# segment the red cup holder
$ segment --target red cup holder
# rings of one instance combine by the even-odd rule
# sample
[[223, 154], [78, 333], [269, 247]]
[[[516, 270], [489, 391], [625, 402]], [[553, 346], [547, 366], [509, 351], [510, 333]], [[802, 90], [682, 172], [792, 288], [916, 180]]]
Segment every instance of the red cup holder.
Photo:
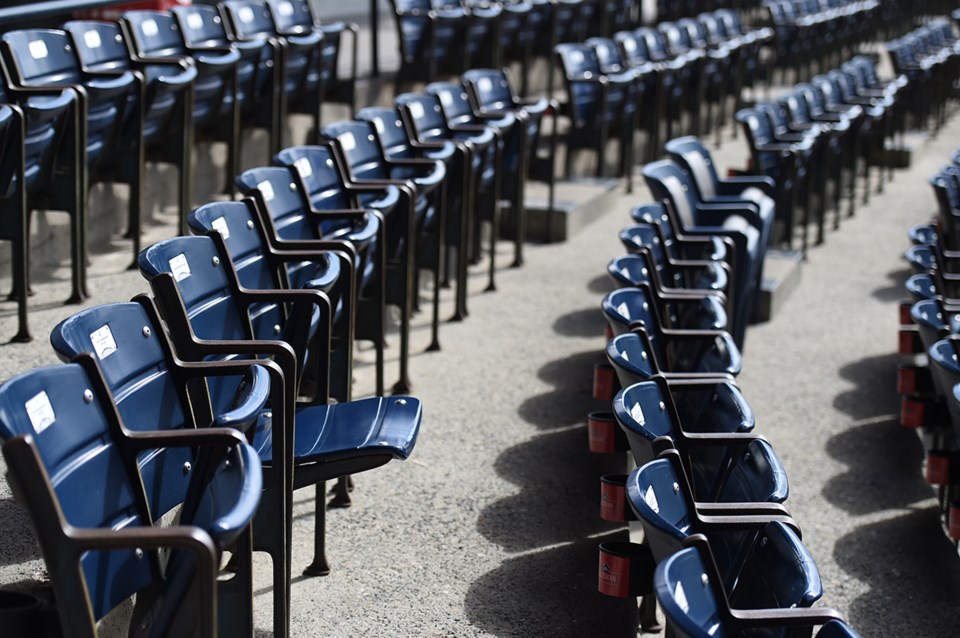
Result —
[[648, 546], [624, 541], [602, 542], [599, 547], [598, 584], [598, 591], [606, 595], [622, 598], [649, 595], [653, 590], [652, 580], [655, 562]]
[[901, 425], [908, 428], [921, 428], [924, 424], [926, 406], [925, 402], [907, 397], [903, 397], [901, 401]]
[[960, 540], [960, 502], [951, 502], [948, 512], [948, 536], [953, 540]]
[[619, 385], [614, 368], [608, 364], [595, 364], [593, 371], [593, 397], [598, 400], [609, 401], [613, 400]]
[[946, 485], [950, 483], [950, 455], [946, 452], [931, 450], [927, 455], [925, 473], [925, 477], [928, 483], [932, 485]]
[[627, 441], [612, 412], [590, 412], [587, 417], [589, 448], [592, 453], [613, 453], [627, 450]]
[[611, 522], [624, 522], [636, 520], [636, 516], [626, 502], [626, 474], [610, 474], [601, 477], [601, 489], [600, 512], [601, 519]]
[[613, 329], [610, 325], [606, 325], [604, 329], [604, 334], [607, 341], [609, 341], [613, 339], [615, 335]]
[[899, 307], [899, 322], [901, 326], [908, 326], [913, 324], [913, 321], [911, 313], [911, 303], [901, 303]]

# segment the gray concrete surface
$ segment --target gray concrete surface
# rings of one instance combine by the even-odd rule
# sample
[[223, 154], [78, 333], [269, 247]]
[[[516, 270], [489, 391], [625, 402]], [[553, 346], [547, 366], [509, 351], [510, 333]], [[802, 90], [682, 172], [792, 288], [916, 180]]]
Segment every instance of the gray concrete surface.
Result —
[[[604, 266], [621, 251], [615, 232], [628, 223], [629, 206], [649, 196], [641, 185], [631, 197], [621, 194], [607, 212], [562, 245], [528, 245], [523, 269], [506, 269], [512, 257], [509, 241], [498, 244], [498, 292], [484, 293], [486, 265], [471, 268], [470, 316], [465, 322], [443, 324], [440, 353], [422, 353], [429, 340], [428, 312], [414, 320], [413, 393], [424, 401], [424, 423], [414, 457], [357, 477], [354, 506], [328, 515], [330, 575], [319, 579], [296, 578], [293, 587], [294, 636], [632, 636], [630, 603], [606, 598], [596, 592], [597, 543], [625, 537], [626, 529], [598, 519], [598, 476], [623, 469], [623, 459], [592, 456], [586, 451], [585, 413], [603, 407], [590, 396], [591, 369], [603, 346], [599, 301], [609, 288]], [[920, 445], [915, 435], [896, 426], [898, 400], [895, 390], [897, 307], [907, 269], [901, 257], [908, 225], [928, 217], [936, 206], [926, 180], [960, 139], [960, 120], [954, 119], [935, 141], [914, 137], [914, 167], [898, 173], [892, 185], [810, 253], [799, 285], [771, 322], [749, 330], [741, 384], [757, 415], [758, 430], [770, 438], [787, 467], [792, 489], [787, 505], [803, 527], [804, 539], [822, 570], [826, 603], [839, 608], [865, 637], [960, 635], [954, 609], [960, 590], [960, 560], [938, 527], [932, 490], [921, 479]], [[0, 346], [0, 379], [55, 360], [46, 338], [51, 327], [78, 308], [60, 305], [69, 293], [65, 271], [35, 272], [35, 296], [30, 299], [34, 343]], [[43, 568], [24, 512], [0, 481], [0, 587], [24, 587], [43, 578]], [[128, 271], [129, 245], [119, 238], [91, 257], [91, 304], [120, 301], [147, 289], [137, 274]], [[310, 562], [313, 490], [296, 493], [294, 573]], [[270, 636], [271, 605], [268, 563], [258, 556], [255, 590], [258, 636]], [[355, 376], [358, 396], [373, 391], [372, 351], [360, 348]], [[744, 166], [745, 142], [726, 140], [716, 157], [721, 166]], [[173, 234], [173, 218], [159, 211], [144, 244]], [[14, 333], [14, 304], [0, 302], [0, 337]], [[396, 338], [388, 352], [388, 380], [396, 377]], [[443, 290], [445, 316], [452, 314], [452, 290]]]

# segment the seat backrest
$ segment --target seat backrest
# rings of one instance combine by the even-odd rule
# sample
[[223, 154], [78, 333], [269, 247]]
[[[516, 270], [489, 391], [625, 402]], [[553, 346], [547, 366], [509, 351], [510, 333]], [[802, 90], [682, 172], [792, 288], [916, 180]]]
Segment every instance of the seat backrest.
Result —
[[127, 70], [130, 66], [129, 53], [126, 42], [117, 23], [88, 20], [66, 22], [63, 26], [64, 30], [71, 34], [74, 47], [81, 64], [85, 68], [96, 71]]
[[123, 14], [123, 19], [129, 27], [129, 31], [134, 49], [139, 55], [147, 57], [164, 57], [188, 55], [182, 35], [173, 14], [159, 11], [128, 11]]
[[762, 150], [762, 146], [775, 142], [772, 129], [767, 115], [754, 107], [738, 111], [735, 116], [737, 120], [743, 127], [750, 145], [751, 155], [757, 170], [764, 174], [770, 175], [775, 173], [778, 169], [779, 161], [777, 154], [770, 151]]
[[[305, 188], [311, 207], [316, 210], [342, 210], [354, 208], [354, 203], [344, 188], [344, 181], [338, 169], [330, 147], [326, 145], [294, 146], [283, 149], [274, 158], [274, 164], [295, 168]], [[328, 228], [332, 231], [336, 226], [336, 222], [327, 227], [323, 221], [321, 226], [326, 234]], [[249, 183], [245, 179], [243, 189]]]
[[586, 44], [594, 48], [599, 62], [600, 68], [603, 73], [619, 73], [624, 71], [624, 64], [619, 47], [613, 39], [602, 37], [593, 37], [586, 40]]
[[641, 465], [629, 475], [626, 485], [626, 498], [629, 505], [643, 525], [645, 540], [649, 545], [655, 559], [658, 563], [682, 548], [682, 543], [689, 535], [698, 532], [692, 527], [691, 512], [694, 507], [683, 473], [677, 471], [670, 458], [657, 458]]
[[809, 124], [812, 120], [807, 102], [796, 86], [793, 91], [783, 95], [780, 99], [790, 116], [792, 122], [796, 124]]
[[656, 365], [663, 366], [667, 362], [665, 346], [662, 338], [660, 321], [655, 306], [655, 300], [651, 299], [647, 291], [640, 288], [633, 287], [619, 289], [611, 292], [603, 299], [601, 307], [605, 316], [616, 334], [621, 334], [627, 331], [631, 324], [642, 323], [654, 352]]
[[410, 158], [416, 155], [412, 146], [411, 141], [403, 122], [401, 114], [396, 108], [384, 107], [366, 107], [356, 112], [355, 119], [369, 123], [373, 128], [387, 158]]
[[[560, 60], [567, 86], [570, 112], [575, 121], [580, 125], [589, 123], [593, 124], [595, 118], [602, 116], [601, 93], [600, 85], [594, 81], [602, 75], [599, 59], [594, 48], [585, 44], [566, 43], [555, 46], [555, 50]], [[574, 81], [580, 79], [588, 81]]]
[[277, 30], [282, 33], [286, 33], [307, 31], [313, 29], [314, 21], [308, 3], [304, 0], [267, 0]]
[[614, 39], [621, 49], [624, 59], [631, 65], [640, 65], [650, 61], [645, 39], [635, 31], [622, 31], [614, 34]]
[[[300, 184], [291, 171], [309, 166], [313, 169], [312, 155], [305, 154], [295, 161], [301, 162], [297, 169], [286, 167], [259, 167], [246, 170], [236, 178], [237, 187], [245, 196], [254, 196], [257, 191], [273, 226], [273, 230], [278, 238], [290, 240], [308, 240], [321, 239], [318, 229], [309, 217], [306, 200], [306, 194], [301, 191]], [[308, 162], [302, 162], [301, 157], [309, 157]]]
[[506, 110], [515, 108], [515, 98], [504, 70], [500, 69], [472, 69], [465, 72], [462, 77], [465, 86], [479, 106], [486, 109], [495, 110]]
[[616, 336], [607, 343], [606, 352], [608, 360], [614, 368], [622, 387], [627, 387], [636, 383], [647, 380], [657, 372], [647, 337], [642, 333], [627, 333]]
[[665, 146], [667, 153], [691, 175], [695, 186], [701, 199], [710, 199], [716, 196], [719, 178], [709, 151], [697, 137], [687, 136], [668, 141]]
[[675, 553], [659, 563], [654, 573], [654, 589], [663, 612], [676, 638], [726, 638], [728, 634], [723, 625], [723, 617], [716, 589], [720, 586], [712, 582], [713, 570], [708, 574], [706, 566], [698, 548], [686, 548]]
[[177, 19], [184, 40], [190, 47], [229, 46], [229, 41], [223, 20], [217, 8], [209, 5], [192, 4], [188, 5], [175, 6], [171, 10]]
[[31, 29], [25, 30], [8, 31], [2, 36], [19, 82], [26, 86], [78, 84], [82, 82], [79, 63], [68, 35], [65, 31], [49, 29]]
[[437, 97], [449, 126], [453, 128], [474, 123], [475, 119], [468, 95], [462, 85], [451, 82], [435, 82], [428, 84], [425, 88], [425, 92]]
[[668, 409], [664, 388], [655, 380], [647, 380], [624, 388], [614, 397], [613, 408], [616, 419], [627, 436], [635, 462], [640, 465], [654, 459], [653, 442], [660, 437], [672, 437], [677, 424], [673, 421], [673, 416]]
[[639, 37], [643, 39], [645, 43], [649, 61], [661, 61], [670, 58], [666, 43], [661, 32], [656, 29], [648, 27], [641, 27], [633, 32]]
[[[26, 463], [15, 463], [13, 477], [25, 497], [24, 504], [33, 518], [43, 555], [56, 558], [68, 526], [74, 529], [127, 529], [150, 526], [152, 522], [135, 465], [126, 461], [112, 433], [117, 426], [117, 414], [102, 386], [102, 380], [92, 378], [79, 363], [35, 369], [19, 375], [0, 386], [0, 438], [7, 442], [14, 437], [26, 436], [39, 464], [30, 474], [17, 471]], [[86, 588], [94, 619], [99, 619], [121, 602], [159, 579], [158, 565], [152, 552], [142, 561], [132, 549], [86, 552], [79, 556], [79, 565], [84, 581], [81, 586], [74, 572], [76, 562], [51, 560], [46, 564], [55, 587], [65, 580]], [[58, 604], [83, 604], [69, 599]]]
[[452, 134], [443, 115], [442, 108], [437, 97], [432, 95], [412, 93], [404, 93], [396, 97], [394, 102], [403, 117], [405, 124], [413, 137], [420, 141], [425, 141], [451, 138]]
[[342, 121], [325, 126], [322, 131], [323, 135], [336, 142], [339, 146], [349, 167], [351, 179], [368, 179], [381, 180], [390, 178], [389, 171], [377, 141], [370, 123], [357, 121]]
[[242, 38], [246, 37], [275, 35], [277, 31], [274, 25], [269, 8], [264, 0], [226, 0], [220, 4], [224, 9], [232, 32]]
[[[139, 303], [130, 302], [99, 306], [83, 310], [65, 319], [52, 330], [50, 340], [60, 359], [67, 361], [84, 352], [94, 353], [126, 428], [137, 431], [164, 431], [195, 427], [193, 414], [189, 409], [184, 380], [174, 375], [168, 365], [171, 355], [170, 347], [157, 320]], [[138, 462], [151, 512], [156, 517], [161, 516], [183, 501], [191, 474], [182, 471], [193, 460], [189, 448], [169, 448], [141, 454]], [[197, 404], [200, 415], [210, 408]]]
[[695, 188], [690, 182], [690, 177], [679, 164], [671, 160], [660, 160], [646, 164], [643, 169], [643, 175], [656, 200], [669, 199], [674, 207], [677, 214], [684, 227], [689, 228], [697, 225], [695, 215], [697, 203]]

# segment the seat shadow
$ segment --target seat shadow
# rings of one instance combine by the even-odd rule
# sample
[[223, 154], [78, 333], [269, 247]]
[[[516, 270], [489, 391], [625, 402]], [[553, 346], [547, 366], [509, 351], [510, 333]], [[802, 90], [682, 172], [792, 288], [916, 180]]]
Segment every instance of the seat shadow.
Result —
[[[895, 391], [896, 371], [900, 356], [894, 352], [887, 354], [869, 357], [844, 365], [839, 371], [841, 377], [856, 384], [853, 388], [847, 389], [834, 397], [833, 407], [857, 419], [862, 419], [899, 413], [899, 397]], [[891, 351], [895, 344], [891, 341]]]
[[552, 429], [583, 422], [590, 411], [609, 408], [594, 399], [592, 395], [593, 369], [594, 364], [605, 361], [599, 347], [595, 350], [583, 352], [549, 362], [539, 369], [537, 375], [540, 379], [555, 386], [553, 390], [525, 399], [518, 408], [518, 415], [528, 423], [544, 429]]
[[[599, 543], [606, 540], [625, 540], [626, 534], [622, 530], [600, 538], [582, 539], [542, 551], [519, 556], [504, 561], [501, 566], [480, 577], [470, 585], [465, 602], [466, 614], [472, 625], [493, 636], [549, 636], [553, 638], [577, 638], [585, 636], [603, 636], [607, 638], [634, 638], [638, 635], [636, 625], [636, 599], [622, 599], [605, 596], [596, 590]], [[552, 514], [547, 514], [553, 523], [558, 521]]]
[[[862, 636], [960, 636], [960, 616], [953, 612], [960, 594], [960, 562], [956, 546], [947, 539], [941, 530], [937, 508], [933, 506], [907, 513], [899, 517], [860, 527], [839, 539], [834, 548], [834, 559], [845, 572], [870, 585], [870, 590], [847, 605], [848, 620]], [[892, 613], [893, 610], [910, 610], [906, 613]]]
[[608, 531], [617, 524], [600, 520], [600, 476], [611, 473], [626, 473], [626, 454], [597, 454], [589, 452], [586, 426], [539, 435], [528, 441], [504, 450], [493, 464], [497, 474], [520, 488], [519, 492], [498, 500], [483, 509], [478, 516], [477, 529], [484, 537], [511, 552], [525, 551]]
[[871, 294], [877, 300], [893, 302], [902, 300], [905, 296], [905, 291], [904, 287], [907, 279], [915, 272], [909, 268], [902, 268], [887, 273], [887, 278], [889, 281], [889, 285], [879, 287], [873, 290]]
[[895, 420], [874, 422], [851, 428], [833, 436], [827, 442], [825, 450], [829, 455], [848, 466], [847, 471], [828, 480], [822, 490], [823, 497], [838, 507], [853, 514], [861, 515], [884, 510], [904, 508], [931, 498], [932, 491], [922, 478], [921, 467], [924, 449], [914, 432], [901, 427]]
[[601, 311], [599, 302], [595, 306], [570, 312], [557, 318], [552, 327], [555, 333], [562, 336], [577, 337], [589, 337], [596, 336], [601, 342], [606, 324]]
[[608, 274], [604, 274], [596, 277], [589, 281], [587, 285], [587, 291], [598, 294], [606, 294], [614, 290], [616, 287]]
[[3, 521], [4, 531], [4, 541], [0, 546], [0, 566], [14, 565], [41, 559], [40, 554], [32, 524], [26, 510], [12, 499], [0, 499], [0, 521]]

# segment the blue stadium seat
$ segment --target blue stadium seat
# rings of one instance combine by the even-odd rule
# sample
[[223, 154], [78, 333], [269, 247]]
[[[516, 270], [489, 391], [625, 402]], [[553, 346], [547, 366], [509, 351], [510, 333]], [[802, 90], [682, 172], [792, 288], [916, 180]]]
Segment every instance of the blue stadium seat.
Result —
[[762, 636], [809, 635], [813, 626], [823, 625], [816, 638], [857, 638], [857, 634], [847, 627], [839, 613], [829, 608], [779, 608], [743, 610], [731, 608], [724, 591], [722, 582], [710, 553], [709, 546], [702, 537], [693, 537], [690, 546], [672, 555], [658, 565], [654, 575], [654, 588], [669, 627], [677, 638], [721, 638], [745, 634]]
[[[140, 143], [142, 131], [143, 152], [148, 159], [174, 164], [178, 170], [178, 203], [181, 233], [186, 231], [185, 217], [190, 208], [192, 118], [191, 88], [197, 76], [196, 68], [185, 63], [133, 61], [126, 39], [117, 23], [86, 20], [66, 22], [63, 27], [71, 36], [73, 46], [84, 74], [91, 77], [101, 76], [110, 77], [128, 71], [133, 74], [139, 86], [133, 104], [128, 107], [131, 117], [124, 119], [124, 128], [117, 141], [130, 145]], [[133, 115], [142, 111], [140, 119]]]
[[[126, 11], [121, 23], [125, 31], [133, 58], [136, 62], [151, 64], [185, 64], [195, 67], [197, 74], [193, 87], [194, 97], [192, 111], [193, 131], [199, 138], [227, 143], [224, 192], [233, 192], [233, 176], [238, 173], [240, 152], [240, 102], [237, 98], [237, 71], [241, 56], [236, 50], [223, 51], [215, 49], [207, 53], [193, 52], [188, 48], [174, 14], [157, 11]], [[188, 210], [184, 210], [182, 224], [185, 233], [186, 217]]]
[[[149, 279], [179, 357], [188, 360], [250, 356], [270, 356], [282, 371], [283, 401], [271, 401], [271, 412], [261, 415], [261, 421], [277, 421], [277, 429], [295, 433], [293, 441], [278, 442], [276, 435], [263, 438], [257, 447], [263, 461], [275, 468], [275, 456], [285, 459], [280, 473], [293, 489], [318, 484], [319, 503], [315, 513], [315, 557], [305, 573], [315, 575], [330, 571], [324, 553], [324, 481], [375, 468], [394, 459], [406, 459], [415, 444], [421, 418], [420, 401], [409, 397], [375, 398], [325, 405], [320, 396], [308, 403], [295, 403], [303, 373], [303, 349], [314, 309], [321, 311], [320, 322], [330, 324], [329, 301], [319, 290], [252, 291], [241, 288], [219, 233], [204, 237], [180, 237], [154, 244], [140, 255], [141, 272]], [[251, 305], [267, 302], [292, 304], [291, 316], [272, 340], [254, 339], [249, 317]], [[212, 402], [223, 410], [236, 390], [227, 384], [208, 385]], [[279, 518], [289, 522], [292, 504], [288, 494]], [[273, 551], [289, 546], [289, 538], [273, 537]], [[315, 355], [326, 361], [328, 344], [321, 344]]]
[[399, 94], [405, 82], [429, 82], [435, 80], [441, 71], [461, 72], [466, 68], [465, 50], [460, 39], [465, 15], [461, 7], [435, 7], [430, 0], [390, 0], [397, 26], [400, 58], [400, 66], [395, 79], [395, 93]]
[[[77, 634], [96, 635], [95, 622], [135, 593], [137, 597], [131, 626], [139, 628], [143, 623], [160, 636], [195, 630], [201, 635], [215, 635], [217, 629], [233, 635], [252, 635], [252, 583], [250, 569], [250, 525], [258, 506], [262, 485], [261, 467], [255, 452], [234, 429], [219, 428], [170, 432], [127, 429], [128, 421], [118, 413], [94, 356], [80, 354], [74, 363], [37, 369], [15, 377], [0, 386], [0, 438], [4, 440], [3, 453], [19, 498], [30, 514], [50, 578], [62, 626]], [[184, 450], [191, 454], [189, 477], [177, 526], [153, 527], [160, 515], [151, 509], [135, 459], [154, 450]], [[231, 582], [217, 583], [221, 553], [229, 548], [237, 558], [241, 573]], [[113, 350], [113, 363], [131, 354]], [[159, 549], [172, 550], [165, 563], [160, 561]], [[177, 471], [173, 480], [179, 482], [183, 471]]]

